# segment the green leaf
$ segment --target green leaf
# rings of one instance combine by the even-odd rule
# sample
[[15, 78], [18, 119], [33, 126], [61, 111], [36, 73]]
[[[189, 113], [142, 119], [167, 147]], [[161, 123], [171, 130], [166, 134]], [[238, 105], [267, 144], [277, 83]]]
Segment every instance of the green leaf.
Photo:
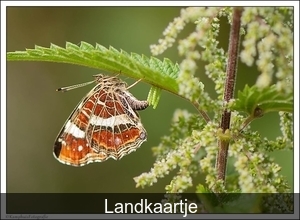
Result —
[[293, 112], [293, 94], [282, 94], [277, 90], [275, 85], [262, 89], [260, 89], [256, 86], [250, 87], [246, 85], [243, 91], [238, 91], [238, 97], [235, 102], [230, 108], [233, 110], [241, 111], [245, 112], [249, 114], [251, 118], [255, 118], [259, 117], [268, 112], [278, 111]]
[[149, 58], [144, 55], [140, 55], [135, 53], [130, 54], [122, 50], [119, 51], [112, 47], [108, 49], [101, 45], [97, 44], [95, 47], [85, 42], [81, 42], [80, 46], [67, 42], [65, 48], [60, 47], [52, 43], [49, 48], [37, 46], [33, 49], [26, 49], [26, 51], [7, 52], [7, 61], [39, 61], [56, 62], [74, 64], [80, 65], [103, 70], [114, 73], [120, 73], [132, 78], [143, 81], [150, 84], [157, 89], [152, 89], [152, 93], [150, 103], [156, 107], [158, 103], [160, 90], [163, 89], [175, 94], [178, 94], [178, 84], [176, 80], [179, 70], [178, 64], [173, 64], [169, 59], [165, 59], [162, 61], [156, 58], [152, 57]]

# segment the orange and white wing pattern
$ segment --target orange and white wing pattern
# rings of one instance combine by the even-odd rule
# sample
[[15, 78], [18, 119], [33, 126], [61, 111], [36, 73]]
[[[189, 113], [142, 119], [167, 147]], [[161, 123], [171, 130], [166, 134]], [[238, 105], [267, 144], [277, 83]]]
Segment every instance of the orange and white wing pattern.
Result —
[[147, 141], [147, 133], [141, 122], [140, 118], [137, 111], [148, 108], [148, 102], [137, 100], [126, 88], [127, 84], [116, 77], [103, 76], [99, 74], [94, 76], [97, 84], [82, 100], [74, 110], [62, 128], [55, 141], [54, 146], [54, 157], [61, 163], [77, 167], [86, 165], [95, 162], [102, 162], [110, 158], [117, 160], [139, 148], [143, 142]]

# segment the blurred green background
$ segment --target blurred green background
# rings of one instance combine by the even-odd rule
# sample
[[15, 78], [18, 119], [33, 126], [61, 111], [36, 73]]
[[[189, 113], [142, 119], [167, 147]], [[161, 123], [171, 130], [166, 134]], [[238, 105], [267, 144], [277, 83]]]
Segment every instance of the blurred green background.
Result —
[[[143, 189], [135, 188], [134, 177], [150, 170], [155, 159], [152, 154], [151, 147], [158, 145], [161, 136], [169, 134], [169, 127], [173, 113], [176, 108], [183, 108], [195, 112], [191, 104], [167, 92], [163, 92], [158, 107], [154, 110], [150, 107], [140, 113], [144, 125], [148, 132], [148, 141], [141, 146], [135, 153], [128, 155], [119, 161], [109, 160], [102, 163], [95, 163], [81, 168], [77, 168], [64, 165], [55, 160], [52, 154], [52, 147], [55, 139], [64, 122], [80, 100], [93, 86], [89, 86], [64, 93], [55, 92], [56, 88], [92, 80], [92, 75], [99, 73], [99, 70], [74, 65], [42, 62], [7, 62], [7, 192], [164, 192], [164, 186], [170, 182], [172, 176], [166, 177], [151, 187]], [[115, 48], [150, 56], [149, 45], [157, 42], [168, 23], [180, 14], [181, 7], [7, 7], [7, 51], [25, 50], [25, 48], [34, 48], [34, 44], [47, 47], [52, 43], [64, 47], [67, 40], [78, 45], [82, 40], [94, 45], [98, 43], [107, 47], [111, 45]], [[280, 134], [278, 115], [270, 113], [252, 123], [252, 128], [258, 130], [262, 136], [273, 139]], [[282, 151], [271, 154], [282, 167], [282, 174], [286, 176], [289, 182], [293, 187], [293, 157], [292, 152]], [[249, 68], [239, 63], [236, 92], [246, 84], [253, 85], [258, 74], [255, 67]], [[130, 90], [138, 99], [146, 99], [150, 85], [140, 82]], [[208, 92], [214, 97], [214, 85], [207, 78], [204, 73], [203, 63], [199, 63], [198, 75], [204, 83]], [[229, 25], [223, 19], [220, 34], [220, 46], [227, 50], [227, 41], [229, 33]], [[178, 56], [176, 47], [168, 50], [158, 58], [168, 57], [174, 62], [180, 62], [182, 58]], [[194, 25], [189, 24], [179, 36], [179, 40], [185, 37], [193, 30]], [[122, 77], [129, 84], [134, 83], [133, 79]]]

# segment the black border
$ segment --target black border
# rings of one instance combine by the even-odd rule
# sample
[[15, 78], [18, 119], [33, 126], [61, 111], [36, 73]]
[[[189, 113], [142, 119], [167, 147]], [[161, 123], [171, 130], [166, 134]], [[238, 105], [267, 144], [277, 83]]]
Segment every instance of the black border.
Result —
[[[231, 213], [231, 214], [242, 213], [285, 214], [293, 214], [295, 205], [294, 194], [281, 194], [277, 193], [271, 194], [225, 194], [198, 194], [192, 193], [176, 194], [154, 193], [71, 193], [17, 193], [6, 193], [6, 214], [109, 214], [107, 213], [119, 214], [114, 212], [116, 202], [117, 203], [131, 203], [134, 205], [141, 202], [145, 208], [145, 200], [147, 200], [147, 204], [152, 203], [150, 210], [153, 210], [156, 203], [161, 203], [166, 197], [164, 196], [180, 196], [180, 200], [176, 200], [175, 202], [182, 200], [183, 203], [187, 203], [184, 201], [190, 201], [201, 205], [201, 201], [200, 198], [210, 198], [211, 206], [217, 205], [220, 207], [209, 213], [210, 214]], [[219, 201], [225, 202], [229, 202], [230, 206], [225, 207], [226, 212], [221, 208]], [[122, 214], [152, 214], [148, 209], [147, 213], [143, 212], [128, 212]], [[246, 208], [240, 209], [239, 203], [244, 203]], [[249, 199], [256, 195], [258, 199]], [[281, 212], [281, 207], [288, 211]], [[239, 201], [234, 198], [243, 198]], [[175, 214], [184, 214], [179, 211]], [[250, 207], [256, 207], [256, 209], [250, 209]], [[268, 212], [265, 210], [272, 210], [272, 212]], [[225, 198], [231, 198], [232, 201], [229, 200]]]

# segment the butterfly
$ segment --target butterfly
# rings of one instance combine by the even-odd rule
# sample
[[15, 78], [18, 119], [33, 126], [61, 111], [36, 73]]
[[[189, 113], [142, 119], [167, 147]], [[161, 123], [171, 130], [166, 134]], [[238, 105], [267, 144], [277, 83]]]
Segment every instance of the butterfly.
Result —
[[148, 101], [141, 101], [135, 98], [128, 90], [127, 83], [115, 76], [105, 76], [101, 74], [94, 75], [95, 80], [85, 83], [58, 89], [56, 90], [62, 92], [87, 85], [95, 82], [96, 86], [82, 99], [66, 121], [55, 140], [53, 151], [54, 157], [61, 163], [77, 167], [81, 167], [94, 162], [103, 162], [110, 158], [118, 160], [136, 150], [147, 140], [147, 133], [141, 122], [140, 116], [137, 111], [146, 109], [148, 106]]

